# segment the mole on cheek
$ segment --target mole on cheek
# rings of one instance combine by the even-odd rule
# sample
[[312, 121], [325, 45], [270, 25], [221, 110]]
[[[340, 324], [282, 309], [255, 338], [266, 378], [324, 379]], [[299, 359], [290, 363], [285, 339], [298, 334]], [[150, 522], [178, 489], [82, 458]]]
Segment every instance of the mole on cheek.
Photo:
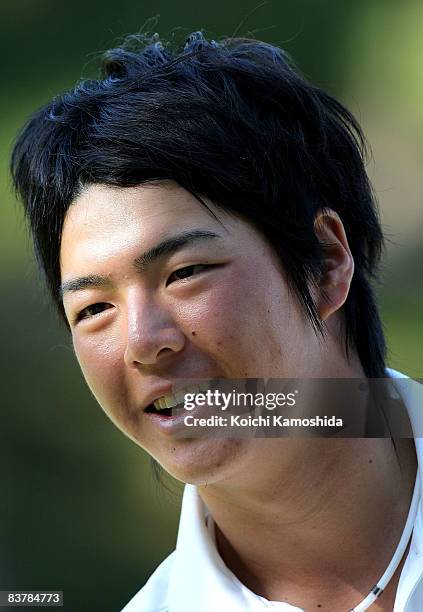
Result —
[[191, 332], [192, 336], [196, 336], [196, 333], [197, 332], [193, 331]]

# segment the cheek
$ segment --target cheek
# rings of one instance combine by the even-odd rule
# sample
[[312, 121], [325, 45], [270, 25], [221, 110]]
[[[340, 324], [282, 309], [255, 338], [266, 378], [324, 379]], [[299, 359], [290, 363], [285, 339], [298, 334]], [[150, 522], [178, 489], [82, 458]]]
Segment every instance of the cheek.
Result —
[[220, 346], [222, 338], [227, 338], [229, 334], [236, 333], [240, 325], [240, 319], [236, 324], [237, 316], [242, 308], [241, 292], [236, 284], [231, 284], [226, 280], [214, 284], [195, 298], [185, 302], [180, 302], [175, 305], [176, 311], [175, 317], [186, 335], [192, 337], [194, 344], [203, 340], [213, 346]]
[[124, 393], [123, 376], [122, 370], [123, 348], [119, 346], [119, 342], [103, 342], [96, 339], [95, 341], [87, 339], [74, 339], [74, 350], [85, 379], [91, 391], [99, 403], [106, 412], [109, 405], [121, 400]]
[[195, 300], [184, 305], [178, 304], [177, 317], [184, 332], [201, 351], [206, 353], [224, 367], [226, 374], [234, 378], [259, 375], [259, 364], [268, 371], [271, 360], [280, 356], [281, 343], [280, 330], [287, 327], [284, 323], [284, 318], [288, 316], [288, 306], [284, 303], [284, 289], [280, 277], [273, 279], [259, 274], [245, 282], [246, 270], [237, 270], [237, 273], [212, 286]]

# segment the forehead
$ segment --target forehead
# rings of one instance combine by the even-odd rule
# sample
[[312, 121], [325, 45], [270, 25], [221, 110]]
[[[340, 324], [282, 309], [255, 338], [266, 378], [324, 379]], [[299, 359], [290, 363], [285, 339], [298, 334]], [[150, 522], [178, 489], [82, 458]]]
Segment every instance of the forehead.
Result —
[[60, 252], [61, 268], [66, 267], [72, 260], [72, 265], [112, 256], [124, 250], [128, 253], [142, 248], [147, 249], [168, 236], [192, 228], [200, 227], [209, 229], [218, 228], [223, 237], [228, 230], [224, 227], [230, 222], [228, 215], [211, 204], [206, 204], [219, 216], [220, 222], [191, 194], [174, 183], [150, 184], [127, 188], [93, 185], [86, 187], [70, 206], [64, 221]]
[[184, 225], [195, 222], [212, 220], [214, 218], [197, 199], [176, 183], [153, 183], [132, 187], [125, 188], [102, 185], [88, 185], [72, 203], [67, 212], [62, 232], [77, 231], [80, 235], [97, 230], [102, 231], [105, 237], [113, 235], [117, 227], [129, 226], [152, 231], [165, 225], [173, 224]]

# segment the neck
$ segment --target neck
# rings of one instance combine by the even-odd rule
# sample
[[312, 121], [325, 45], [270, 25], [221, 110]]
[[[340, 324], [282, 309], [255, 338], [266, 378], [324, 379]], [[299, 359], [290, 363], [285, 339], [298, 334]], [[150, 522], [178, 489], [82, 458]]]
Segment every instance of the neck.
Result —
[[215, 521], [217, 545], [224, 562], [247, 587], [270, 600], [285, 601], [306, 609], [314, 608], [319, 602], [336, 601], [335, 610], [348, 609], [360, 602], [382, 575], [390, 561], [398, 543], [408, 514], [416, 473], [416, 459], [413, 440], [402, 440], [397, 444], [398, 458], [389, 439], [262, 439], [253, 441], [259, 452], [246, 453], [254, 459], [243, 467], [242, 476], [199, 488], [199, 492]]

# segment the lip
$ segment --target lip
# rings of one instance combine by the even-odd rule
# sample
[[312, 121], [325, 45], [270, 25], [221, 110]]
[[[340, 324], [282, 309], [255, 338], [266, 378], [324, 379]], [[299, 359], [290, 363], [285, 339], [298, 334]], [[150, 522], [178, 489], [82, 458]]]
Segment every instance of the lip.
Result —
[[161, 415], [160, 413], [154, 413], [144, 412], [145, 417], [147, 417], [154, 427], [156, 427], [159, 431], [161, 433], [169, 437], [194, 438], [192, 428], [186, 426], [183, 419], [188, 415], [196, 416], [204, 415], [204, 411], [209, 408], [206, 406], [200, 406], [196, 405], [194, 409], [189, 411], [185, 410], [183, 404], [179, 404], [177, 408], [177, 414], [170, 416]]
[[154, 426], [158, 428], [161, 432], [167, 435], [172, 435], [178, 431], [185, 429], [184, 418], [187, 413], [184, 409], [182, 405], [179, 405], [177, 414], [170, 416], [166, 416], [159, 413], [160, 412], [154, 413], [144, 412], [145, 416], [151, 421]]

